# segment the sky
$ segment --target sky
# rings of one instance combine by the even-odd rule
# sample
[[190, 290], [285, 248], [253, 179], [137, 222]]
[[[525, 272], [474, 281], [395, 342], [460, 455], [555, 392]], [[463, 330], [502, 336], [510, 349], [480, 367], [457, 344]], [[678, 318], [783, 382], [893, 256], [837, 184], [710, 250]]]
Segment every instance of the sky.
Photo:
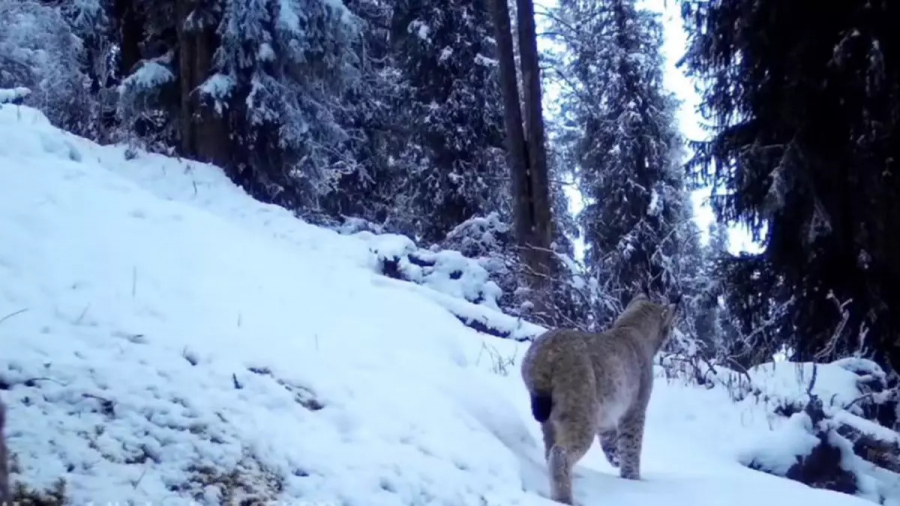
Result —
[[[664, 45], [663, 50], [666, 61], [664, 84], [682, 101], [678, 113], [678, 119], [681, 132], [687, 139], [700, 140], [708, 137], [701, 127], [701, 116], [697, 111], [700, 101], [700, 97], [696, 90], [695, 85], [676, 64], [683, 55], [687, 45], [687, 35], [683, 25], [678, 2], [671, 0], [643, 0], [646, 6], [661, 13], [664, 25]], [[712, 210], [706, 203], [711, 191], [710, 187], [695, 191], [692, 196], [694, 201], [695, 219], [704, 234], [714, 219]], [[760, 251], [760, 246], [753, 242], [749, 232], [742, 227], [729, 227], [730, 250], [734, 253], [741, 251], [756, 252]]]
[[[681, 102], [677, 118], [682, 135], [691, 140], [700, 140], [708, 137], [701, 127], [701, 115], [696, 111], [701, 99], [694, 84], [676, 65], [686, 49], [687, 37], [681, 17], [679, 3], [674, 0], [643, 0], [642, 4], [647, 8], [661, 13], [664, 27], [664, 43], [663, 50], [665, 61], [664, 84]], [[710, 224], [714, 221], [713, 213], [707, 202], [711, 189], [707, 187], [695, 191], [692, 196], [696, 221], [705, 237]], [[760, 246], [754, 242], [748, 231], [741, 227], [729, 227], [730, 250], [733, 254], [741, 251], [760, 252]], [[582, 206], [580, 195], [574, 185], [565, 189], [571, 201], [571, 211], [576, 214]], [[535, 0], [536, 10], [553, 8], [556, 4], [556, 0]], [[584, 246], [580, 241], [576, 241], [576, 256], [580, 257]], [[540, 39], [539, 46], [548, 47], [552, 42], [546, 39]], [[556, 91], [549, 87], [544, 93], [551, 98]], [[538, 15], [537, 20], [538, 25], [543, 22], [542, 16]]]

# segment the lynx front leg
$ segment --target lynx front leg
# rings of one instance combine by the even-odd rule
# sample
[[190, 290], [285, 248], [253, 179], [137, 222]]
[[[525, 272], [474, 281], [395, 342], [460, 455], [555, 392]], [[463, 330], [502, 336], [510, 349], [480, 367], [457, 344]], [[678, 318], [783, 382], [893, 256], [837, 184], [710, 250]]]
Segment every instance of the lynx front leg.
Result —
[[640, 465], [645, 419], [645, 410], [641, 410], [626, 417], [619, 425], [619, 436], [617, 446], [618, 455], [620, 460], [620, 476], [625, 479], [640, 480]]
[[601, 447], [609, 463], [615, 468], [619, 468], [620, 464], [618, 449], [617, 445], [619, 436], [616, 428], [608, 431], [599, 433], [598, 435]]

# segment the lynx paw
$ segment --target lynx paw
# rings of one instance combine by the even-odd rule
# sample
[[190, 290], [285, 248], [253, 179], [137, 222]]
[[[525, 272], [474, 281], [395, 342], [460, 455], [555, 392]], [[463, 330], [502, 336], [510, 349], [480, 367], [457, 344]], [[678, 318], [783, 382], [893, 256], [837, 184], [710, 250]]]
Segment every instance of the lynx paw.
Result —
[[615, 468], [620, 468], [620, 461], [617, 454], [615, 450], [608, 450], [604, 449], [604, 453], [609, 464]]

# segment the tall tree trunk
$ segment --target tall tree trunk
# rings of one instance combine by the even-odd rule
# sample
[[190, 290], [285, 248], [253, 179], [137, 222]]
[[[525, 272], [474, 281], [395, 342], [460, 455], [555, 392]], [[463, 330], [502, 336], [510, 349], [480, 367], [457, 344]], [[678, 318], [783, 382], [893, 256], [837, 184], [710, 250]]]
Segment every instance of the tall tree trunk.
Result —
[[519, 243], [530, 235], [529, 204], [528, 200], [519, 196], [527, 196], [529, 183], [527, 176], [528, 172], [528, 153], [525, 142], [525, 134], [520, 106], [509, 12], [507, 0], [494, 0], [494, 19], [498, 52], [500, 84], [504, 102], [504, 116], [506, 133], [507, 157], [510, 171], [515, 233]]
[[136, 12], [134, 2], [130, 0], [114, 0], [113, 5], [113, 11], [120, 38], [120, 56], [119, 75], [121, 80], [131, 74], [137, 63], [141, 61], [140, 43], [144, 35], [143, 24]]
[[552, 261], [550, 247], [552, 230], [543, 120], [533, 4], [531, 0], [517, 0], [518, 30], [525, 104], [525, 120], [524, 125], [520, 106], [508, 0], [494, 0], [494, 16], [501, 85], [504, 101], [508, 156], [510, 169], [515, 235], [521, 259], [528, 272], [528, 283], [533, 295], [534, 313], [544, 316], [549, 305], [549, 292]]
[[542, 114], [542, 97], [533, 0], [517, 0], [518, 35], [523, 85], [523, 93], [528, 169], [526, 175], [529, 181], [529, 200], [531, 211], [531, 238], [527, 245], [530, 247], [528, 264], [536, 273], [538, 284], [535, 288], [540, 289], [544, 294], [545, 302], [549, 302], [551, 277], [553, 273], [553, 259], [551, 250], [552, 232], [552, 222], [544, 124]]
[[[226, 167], [230, 161], [228, 146], [228, 135], [224, 119], [203, 102], [196, 90], [209, 76], [212, 66], [212, 61], [217, 45], [215, 25], [198, 23], [197, 16], [191, 16], [199, 6], [197, 0], [177, 0], [178, 32], [178, 52], [180, 71], [181, 127], [181, 150], [184, 155]], [[186, 22], [190, 16], [196, 19], [190, 24]]]

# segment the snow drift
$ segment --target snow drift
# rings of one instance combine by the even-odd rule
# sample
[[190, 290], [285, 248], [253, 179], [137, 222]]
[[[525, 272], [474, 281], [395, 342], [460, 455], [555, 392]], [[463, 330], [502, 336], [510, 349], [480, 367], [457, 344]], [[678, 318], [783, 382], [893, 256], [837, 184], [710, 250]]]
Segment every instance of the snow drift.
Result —
[[[459, 315], [488, 320], [496, 326], [525, 327], [486, 306], [469, 303], [466, 288], [445, 282], [417, 285], [378, 275], [384, 238], [363, 234], [343, 235], [303, 223], [283, 209], [254, 202], [212, 166], [143, 153], [128, 160], [123, 147], [102, 147], [55, 129], [35, 109], [0, 106], [0, 336], [5, 344], [0, 370], [1, 397], [9, 406], [7, 436], [21, 493], [58, 493], [70, 503], [246, 504], [250, 501], [349, 506], [398, 505], [549, 505], [539, 429], [531, 417], [516, 365], [527, 344], [477, 333], [461, 323]], [[745, 467], [740, 461], [749, 441], [769, 431], [767, 412], [757, 403], [732, 404], [726, 388], [702, 389], [659, 378], [649, 414], [641, 482], [623, 482], [595, 448], [577, 468], [576, 495], [582, 504], [794, 505], [809, 502], [825, 505], [871, 504], [852, 496], [814, 489]]]

